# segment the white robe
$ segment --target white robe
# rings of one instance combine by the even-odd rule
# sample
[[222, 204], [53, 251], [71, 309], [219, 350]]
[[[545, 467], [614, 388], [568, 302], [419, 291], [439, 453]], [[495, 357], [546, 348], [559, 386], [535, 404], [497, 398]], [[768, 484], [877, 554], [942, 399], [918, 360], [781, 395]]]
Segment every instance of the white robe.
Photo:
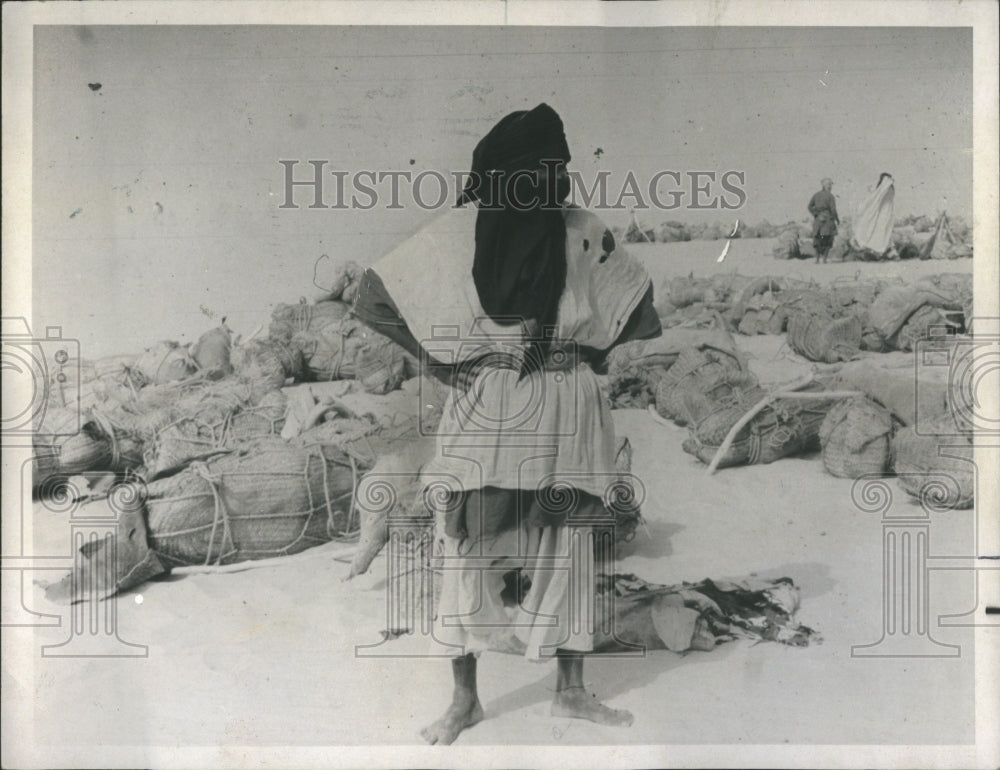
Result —
[[[567, 283], [560, 301], [556, 337], [569, 346], [572, 364], [563, 370], [535, 370], [524, 376], [510, 368], [483, 368], [467, 391], [452, 390], [437, 431], [437, 455], [421, 472], [431, 500], [441, 499], [440, 492], [482, 489], [487, 486], [531, 490], [568, 486], [606, 500], [618, 486], [614, 429], [609, 406], [590, 367], [572, 355], [573, 343], [603, 350], [612, 345], [651, 283], [643, 267], [618, 246], [608, 255], [602, 249], [606, 227], [597, 216], [577, 208], [565, 208]], [[434, 643], [449, 645], [453, 655], [498, 648], [544, 660], [558, 649], [581, 651], [593, 650], [595, 633], [607, 611], [597, 609], [594, 591], [595, 566], [590, 527], [563, 524], [537, 527], [525, 525], [487, 538], [451, 538], [437, 527], [442, 558], [442, 590], [434, 627]], [[525, 347], [519, 333], [493, 323], [482, 310], [472, 277], [476, 209], [471, 207], [447, 212], [373, 266], [413, 334], [433, 357], [448, 364], [472, 359], [496, 349], [523, 354]], [[501, 599], [504, 572], [520, 568], [532, 577], [532, 588], [516, 610], [505, 608]], [[552, 502], [572, 500], [572, 494], [556, 493]]]
[[892, 242], [892, 232], [894, 220], [894, 182], [887, 176], [859, 207], [852, 225], [851, 247], [858, 251], [867, 249], [881, 255], [888, 250]]

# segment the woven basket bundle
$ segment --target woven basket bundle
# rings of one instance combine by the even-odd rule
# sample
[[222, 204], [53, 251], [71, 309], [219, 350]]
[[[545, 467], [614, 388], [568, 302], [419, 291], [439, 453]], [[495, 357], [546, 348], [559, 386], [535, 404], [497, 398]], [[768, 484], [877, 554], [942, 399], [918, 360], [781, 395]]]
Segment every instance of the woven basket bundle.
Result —
[[[830, 400], [818, 395], [816, 399], [776, 401], [763, 409], [739, 431], [726, 453], [717, 464], [718, 468], [739, 465], [766, 464], [787, 456], [812, 450], [818, 447], [819, 429], [830, 406]], [[697, 457], [705, 463], [710, 463], [731, 429], [749, 409], [742, 406], [724, 406], [709, 414], [692, 427], [691, 436], [682, 443], [684, 451]], [[761, 389], [758, 394], [762, 397], [767, 394]]]
[[891, 459], [892, 416], [887, 410], [866, 397], [856, 397], [839, 402], [833, 406], [820, 427], [819, 438], [823, 451], [822, 455], [824, 466], [832, 475], [843, 478], [855, 478], [872, 473], [882, 473], [889, 467]]
[[689, 348], [682, 351], [673, 366], [666, 372], [656, 388], [655, 395], [656, 409], [662, 415], [683, 426], [710, 412], [715, 404], [732, 404], [744, 402], [743, 393], [757, 385], [756, 377], [748, 371], [744, 360], [731, 352], [712, 348], [699, 349]]

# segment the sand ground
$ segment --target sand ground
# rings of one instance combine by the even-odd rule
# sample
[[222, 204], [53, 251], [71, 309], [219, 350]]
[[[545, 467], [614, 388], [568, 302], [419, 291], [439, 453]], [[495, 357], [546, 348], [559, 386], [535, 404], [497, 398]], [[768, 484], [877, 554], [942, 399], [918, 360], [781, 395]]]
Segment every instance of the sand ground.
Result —
[[[976, 589], [970, 572], [934, 571], [929, 582], [930, 635], [943, 646], [927, 648], [953, 657], [853, 658], [852, 646], [878, 642], [883, 628], [882, 525], [878, 514], [862, 512], [851, 500], [852, 482], [827, 475], [818, 456], [782, 460], [771, 465], [726, 469], [709, 478], [703, 465], [680, 449], [686, 430], [653, 422], [643, 410], [615, 411], [616, 429], [633, 443], [635, 472], [645, 484], [647, 529], [622, 551], [618, 568], [663, 583], [753, 575], [792, 578], [801, 589], [801, 621], [819, 630], [824, 642], [804, 648], [734, 642], [684, 656], [660, 650], [638, 658], [606, 658], [587, 663], [585, 677], [596, 695], [637, 715], [631, 729], [603, 727], [548, 716], [555, 666], [489, 653], [480, 662], [480, 691], [488, 718], [458, 738], [464, 744], [954, 744], [974, 741], [973, 629], [940, 625], [938, 616], [973, 611]], [[418, 730], [446, 707], [451, 685], [447, 662], [413, 655], [426, 650], [425, 639], [403, 639], [370, 649], [387, 657], [359, 657], [356, 645], [376, 644], [385, 622], [385, 558], [379, 556], [367, 575], [344, 583], [350, 554], [334, 544], [288, 558], [284, 563], [228, 574], [192, 574], [154, 581], [116, 600], [120, 638], [148, 646], [148, 656], [131, 659], [42, 657], [39, 646], [59, 643], [69, 636], [67, 608], [49, 604], [36, 586], [24, 591], [29, 608], [61, 617], [60, 627], [5, 629], [14, 643], [33, 649], [30, 667], [5, 673], [4, 684], [35, 704], [31, 742], [42, 753], [72, 746], [363, 745], [418, 743]], [[933, 272], [972, 271], [972, 261], [816, 264], [772, 260], [769, 241], [734, 241], [724, 264], [716, 263], [723, 241], [634, 246], [657, 282], [671, 276], [735, 271], [747, 275], [792, 275], [824, 281], [856, 274], [911, 278]], [[737, 338], [763, 383], [789, 381], [812, 366], [789, 350], [781, 337]], [[931, 556], [970, 553], [973, 546], [973, 511], [940, 513], [931, 521]], [[68, 551], [64, 515], [37, 505], [34, 514], [35, 544]], [[890, 482], [899, 509], [916, 506]], [[30, 578], [53, 580], [59, 573], [38, 573]]]

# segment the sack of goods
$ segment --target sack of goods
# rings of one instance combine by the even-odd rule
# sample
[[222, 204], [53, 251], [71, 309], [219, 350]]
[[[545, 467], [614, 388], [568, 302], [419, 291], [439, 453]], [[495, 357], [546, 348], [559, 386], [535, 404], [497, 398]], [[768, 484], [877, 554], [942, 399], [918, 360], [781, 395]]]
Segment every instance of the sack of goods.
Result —
[[[731, 444], [716, 466], [720, 468], [747, 464], [770, 463], [783, 457], [817, 449], [819, 429], [831, 405], [831, 399], [817, 392], [817, 399], [779, 399], [767, 405], [738, 430]], [[705, 463], [711, 463], [730, 431], [755, 402], [766, 396], [765, 390], [747, 391], [749, 397], [744, 404], [720, 407], [691, 425], [691, 436], [681, 445], [684, 451], [697, 457]]]
[[96, 406], [111, 405], [133, 401], [141, 389], [147, 385], [147, 379], [135, 365], [137, 357], [129, 355], [116, 355], [93, 360], [72, 360], [61, 366], [53, 368], [49, 376], [47, 403], [51, 406], [84, 410]]
[[935, 284], [926, 278], [915, 284], [903, 286], [892, 286], [884, 289], [874, 301], [869, 311], [869, 322], [872, 328], [885, 341], [888, 349], [911, 350], [916, 340], [926, 338], [929, 330], [938, 329], [942, 335], [946, 327], [958, 327], [967, 304], [967, 294], [958, 287], [947, 284]]
[[901, 489], [935, 509], [966, 509], [973, 507], [975, 492], [975, 466], [973, 460], [972, 433], [959, 430], [950, 415], [941, 415], [937, 419], [900, 430], [893, 439], [894, 467]]
[[191, 348], [191, 355], [200, 369], [211, 379], [220, 379], [232, 373], [231, 357], [232, 337], [230, 330], [223, 324], [204, 333]]
[[350, 305], [343, 302], [330, 300], [309, 304], [302, 302], [295, 304], [278, 304], [272, 313], [267, 335], [272, 339], [281, 341], [287, 344], [291, 342], [292, 337], [299, 332], [310, 332], [318, 334], [331, 325], [336, 325], [346, 317], [350, 310]]
[[75, 408], [65, 409], [49, 408], [33, 434], [32, 489], [44, 496], [54, 491], [51, 487], [72, 475], [95, 471], [122, 471], [142, 466], [142, 445], [136, 438], [117, 434], [106, 419], [97, 412], [86, 412], [81, 415]]
[[306, 379], [317, 381], [344, 379], [357, 379], [368, 392], [382, 394], [387, 393], [398, 388], [404, 378], [405, 364], [405, 351], [398, 345], [384, 336], [373, 331], [357, 319], [348, 317], [336, 323], [329, 324], [318, 330], [310, 329], [295, 333], [290, 343], [302, 352], [305, 364], [304, 375]]
[[344, 453], [332, 447], [298, 447], [274, 437], [246, 445], [228, 453], [193, 463], [177, 474], [149, 483], [146, 505], [149, 545], [166, 565], [220, 564], [292, 554], [333, 539], [350, 536], [358, 530], [354, 503], [356, 464]]
[[249, 380], [263, 380], [269, 383], [272, 389], [282, 387], [288, 378], [299, 379], [303, 370], [303, 358], [300, 350], [280, 340], [267, 338], [253, 340], [234, 347], [231, 354], [232, 366], [237, 375]]
[[718, 329], [688, 329], [675, 328], [664, 330], [663, 335], [652, 339], [631, 341], [613, 348], [608, 357], [608, 374], [610, 397], [614, 408], [645, 408], [654, 401], [654, 396], [661, 381], [678, 360], [683, 351], [690, 350], [696, 354], [703, 348], [713, 350], [730, 357], [736, 357], [731, 336], [725, 331]]
[[147, 444], [144, 456], [149, 478], [156, 478], [179, 470], [192, 462], [249, 441], [281, 434], [286, 410], [286, 396], [279, 390], [271, 390], [268, 382], [229, 378], [217, 383], [212, 383], [181, 398], [171, 410], [171, 420], [155, 432]]
[[862, 322], [860, 318], [850, 315], [837, 319], [825, 314], [814, 314], [803, 311], [792, 312], [788, 322], [787, 341], [793, 350], [811, 361], [830, 363], [849, 360], [855, 357], [860, 350], [862, 338]]
[[183, 379], [195, 373], [198, 369], [197, 363], [190, 355], [186, 346], [180, 346], [177, 342], [169, 341], [161, 341], [152, 347], [148, 348], [136, 359], [135, 366], [148, 382], [154, 384], [160, 384]]
[[689, 348], [682, 350], [673, 366], [664, 374], [655, 391], [655, 405], [658, 413], [682, 426], [687, 425], [707, 415], [717, 403], [731, 404], [744, 401], [743, 392], [757, 387], [756, 377], [747, 369], [745, 358], [731, 351], [707, 347], [702, 349]]
[[839, 478], [856, 478], [869, 474], [886, 472], [890, 465], [893, 422], [891, 413], [870, 399], [862, 396], [841, 401], [833, 406], [821, 425], [819, 435], [824, 466], [829, 473]]
[[782, 231], [778, 236], [777, 242], [773, 249], [773, 257], [779, 259], [797, 259], [801, 258], [799, 246], [799, 235], [797, 227], [789, 227]]
[[798, 295], [788, 294], [789, 290], [805, 288], [806, 284], [787, 278], [778, 278], [771, 276], [763, 276], [751, 279], [734, 299], [728, 314], [729, 321], [742, 334], [750, 336], [761, 334], [778, 334], [783, 331], [787, 316], [783, 309], [789, 299]]

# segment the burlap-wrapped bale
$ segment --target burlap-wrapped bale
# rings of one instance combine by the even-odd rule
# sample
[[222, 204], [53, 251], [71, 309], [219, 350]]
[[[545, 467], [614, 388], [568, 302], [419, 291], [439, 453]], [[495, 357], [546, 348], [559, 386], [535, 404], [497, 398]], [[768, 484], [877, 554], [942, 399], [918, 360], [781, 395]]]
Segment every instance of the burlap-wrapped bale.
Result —
[[173, 341], [162, 341], [144, 351], [135, 361], [135, 366], [142, 374], [149, 383], [165, 383], [186, 378], [198, 371], [198, 364], [190, 355], [186, 346], [182, 346]]
[[896, 336], [912, 315], [926, 305], [948, 311], [963, 311], [965, 298], [960, 291], [950, 286], [938, 286], [928, 283], [918, 283], [910, 286], [890, 286], [882, 290], [871, 306], [869, 313], [869, 321], [873, 329], [884, 339], [895, 347]]
[[655, 241], [664, 243], [687, 241], [691, 239], [690, 234], [685, 226], [678, 222], [663, 222], [656, 230]]
[[50, 373], [48, 387], [48, 404], [58, 407], [68, 407], [84, 410], [97, 406], [112, 406], [134, 400], [138, 394], [148, 383], [147, 379], [135, 365], [137, 356], [125, 355], [115, 355], [93, 360], [72, 360], [59, 367], [54, 367]]
[[731, 350], [722, 350], [706, 347], [702, 349], [688, 348], [681, 351], [675, 363], [666, 371], [655, 389], [655, 404], [658, 413], [682, 426], [686, 425], [707, 413], [716, 404], [742, 402], [742, 392], [757, 385], [756, 377], [748, 370], [745, 357]]
[[[833, 389], [861, 391], [879, 404], [887, 408], [898, 421], [908, 426], [933, 420], [948, 411], [948, 367], [926, 367], [921, 369], [919, 378], [911, 357], [896, 353], [882, 356], [877, 361], [870, 358], [845, 363], [832, 379], [830, 384]], [[882, 358], [887, 360], [886, 365], [882, 365]], [[889, 366], [888, 362], [894, 362], [896, 366]]]
[[266, 439], [190, 466], [178, 473], [149, 483], [146, 505], [150, 546], [165, 565], [220, 564], [292, 554], [335, 538], [349, 536], [358, 530], [353, 501], [356, 469], [347, 455], [331, 447], [299, 447], [277, 439]]
[[281, 391], [267, 389], [267, 383], [230, 378], [191, 393], [179, 400], [173, 410], [173, 420], [159, 428], [147, 443], [144, 454], [145, 463], [151, 479], [180, 470], [191, 462], [237, 446], [242, 443], [280, 434], [286, 412], [286, 397]]
[[908, 352], [913, 350], [920, 341], [934, 339], [945, 339], [950, 335], [948, 330], [954, 328], [944, 311], [931, 305], [923, 305], [912, 314], [896, 335], [895, 346], [898, 350]]
[[791, 259], [797, 259], [801, 258], [799, 246], [799, 240], [797, 228], [787, 228], [778, 235], [777, 240], [772, 252], [774, 258], [786, 260]]
[[57, 479], [73, 474], [102, 468], [111, 462], [111, 446], [97, 431], [84, 429], [85, 420], [77, 409], [62, 409], [50, 407], [46, 410], [43, 418], [35, 427], [33, 438], [32, 473], [32, 485], [37, 491]]
[[947, 316], [950, 323], [958, 324], [960, 322], [964, 325], [973, 318], [973, 277], [971, 273], [942, 273], [922, 277], [915, 282], [914, 287], [928, 292], [933, 296], [941, 296], [941, 301], [934, 305], [943, 309], [943, 314]]
[[786, 316], [782, 311], [783, 306], [782, 301], [777, 294], [769, 291], [759, 294], [755, 294], [747, 301], [743, 303], [743, 314], [738, 323], [737, 330], [742, 334], [750, 336], [761, 334], [779, 334], [783, 329], [785, 322]]
[[268, 333], [269, 338], [289, 344], [296, 333], [310, 331], [317, 334], [331, 324], [339, 324], [349, 313], [350, 305], [340, 301], [322, 301], [312, 304], [301, 303], [293, 304], [278, 304], [272, 313]]
[[71, 475], [95, 471], [108, 471], [117, 472], [141, 468], [142, 464], [142, 443], [132, 434], [115, 431], [111, 423], [100, 412], [88, 411], [81, 414], [74, 409], [49, 408], [36, 428], [33, 438], [32, 477], [32, 488], [42, 494]]
[[191, 355], [200, 369], [211, 379], [220, 379], [232, 373], [231, 355], [232, 343], [231, 331], [223, 324], [204, 333], [191, 348]]
[[364, 268], [352, 260], [330, 261], [325, 255], [317, 263], [313, 282], [324, 289], [324, 300], [341, 300], [350, 305], [356, 295]]
[[652, 228], [641, 228], [634, 218], [625, 231], [623, 238], [623, 243], [640, 243], [655, 242], [656, 238], [656, 231]]
[[858, 314], [862, 326], [862, 334], [861, 338], [860, 349], [864, 351], [881, 353], [889, 351], [891, 347], [887, 340], [880, 335], [871, 325], [869, 312], [865, 310]]
[[836, 261], [845, 261], [850, 248], [849, 237], [844, 232], [839, 232], [834, 236], [834, 240], [827, 255], [828, 259]]
[[918, 429], [911, 427], [900, 430], [893, 439], [893, 470], [897, 474], [899, 486], [911, 496], [927, 500], [931, 507], [965, 509], [973, 507], [975, 494], [975, 468], [971, 433], [959, 432], [950, 416], [946, 415], [933, 422], [921, 424]]
[[796, 352], [812, 361], [830, 363], [849, 360], [855, 357], [860, 349], [862, 337], [862, 322], [858, 317], [851, 315], [836, 319], [824, 314], [815, 314], [802, 311], [792, 312], [788, 322], [787, 340], [790, 347]]
[[884, 286], [884, 282], [876, 280], [862, 279], [859, 275], [852, 278], [838, 278], [831, 283], [827, 293], [831, 307], [835, 308], [841, 313], [850, 312], [859, 315], [869, 308]]
[[704, 303], [709, 299], [715, 299], [711, 279], [705, 278], [696, 278], [692, 276], [674, 278], [666, 284], [665, 299], [673, 308], [683, 308], [698, 302]]
[[368, 392], [384, 394], [396, 389], [402, 381], [406, 367], [405, 351], [393, 341], [369, 328], [355, 318], [348, 317], [339, 322], [327, 325], [317, 331], [311, 328], [297, 333], [292, 337], [291, 344], [302, 352], [305, 364], [304, 373], [306, 378], [318, 381], [342, 379], [357, 379]]
[[[894, 228], [892, 234], [892, 249], [898, 254], [900, 259], [926, 259], [930, 257], [930, 251], [933, 247], [934, 238], [932, 233], [918, 233], [912, 225], [907, 225]], [[880, 255], [874, 255], [874, 258], [880, 258]]]
[[732, 339], [727, 332], [717, 329], [692, 329], [668, 328], [659, 338], [631, 341], [613, 348], [608, 357], [608, 381], [609, 395], [614, 408], [646, 408], [653, 400], [659, 382], [685, 349], [693, 348], [697, 350], [709, 348], [735, 355]]
[[302, 352], [298, 347], [287, 344], [280, 340], [267, 338], [265, 339], [254, 339], [246, 343], [235, 346], [232, 351], [232, 364], [236, 374], [246, 379], [267, 381], [273, 389], [282, 387], [288, 378], [297, 379], [302, 376], [304, 365]]
[[[729, 317], [732, 325], [738, 325], [749, 308], [760, 308], [760, 297], [765, 296], [777, 300], [776, 295], [791, 285], [790, 280], [772, 276], [761, 276], [746, 280], [738, 292], [733, 292]], [[776, 306], [781, 303], [776, 302], [768, 302], [768, 306]]]
[[856, 478], [868, 474], [882, 473], [889, 468], [891, 458], [892, 416], [887, 410], [866, 397], [855, 397], [838, 402], [830, 410], [820, 427], [819, 436], [824, 466], [831, 475], [843, 478]]
[[[778, 400], [762, 409], [755, 417], [739, 430], [729, 448], [717, 464], [718, 468], [748, 464], [769, 463], [784, 457], [818, 449], [819, 429], [831, 405], [831, 400], [818, 393], [816, 399]], [[749, 409], [740, 404], [739, 406], [722, 406], [691, 426], [691, 435], [682, 445], [684, 451], [697, 457], [705, 463], [711, 463], [729, 432]], [[756, 392], [748, 391], [748, 395], [764, 397], [767, 393], [759, 388]], [[748, 398], [745, 402], [751, 404], [760, 398]]]

